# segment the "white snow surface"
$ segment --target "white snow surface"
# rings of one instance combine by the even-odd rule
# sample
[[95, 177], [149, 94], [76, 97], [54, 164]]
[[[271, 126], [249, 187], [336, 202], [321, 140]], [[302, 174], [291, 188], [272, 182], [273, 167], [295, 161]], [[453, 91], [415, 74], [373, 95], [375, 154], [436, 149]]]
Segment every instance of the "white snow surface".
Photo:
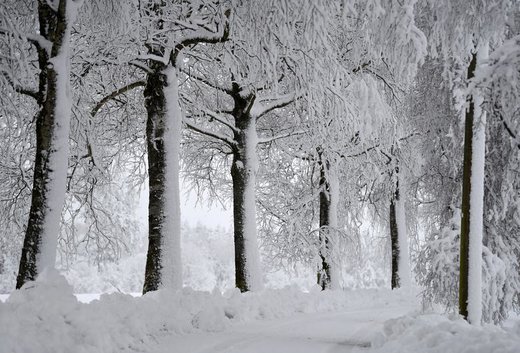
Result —
[[181, 240], [180, 189], [179, 183], [180, 171], [179, 165], [182, 121], [182, 114], [179, 101], [177, 69], [170, 65], [164, 72], [167, 78], [167, 87], [164, 88], [164, 94], [166, 101], [166, 108], [164, 140], [165, 153], [166, 157], [165, 170], [165, 222], [163, 234], [162, 245], [163, 249], [161, 259], [162, 268], [161, 273], [161, 285], [166, 288], [180, 289], [182, 285]]
[[347, 291], [313, 291], [305, 293], [294, 287], [246, 293], [231, 291], [224, 294], [195, 291], [188, 288], [178, 291], [165, 289], [138, 297], [118, 293], [105, 295], [87, 304], [78, 301], [64, 277], [53, 271], [48, 271], [34, 282], [29, 282], [20, 290], [13, 292], [6, 303], [0, 303], [0, 353], [122, 352], [209, 352], [238, 352], [243, 353], [260, 352], [279, 353], [372, 351], [377, 352], [473, 352], [477, 353], [499, 352], [508, 353], [517, 352], [520, 345], [520, 322], [507, 329], [491, 326], [477, 327], [457, 318], [449, 318], [433, 314], [419, 314], [419, 298], [409, 291], [378, 289]]

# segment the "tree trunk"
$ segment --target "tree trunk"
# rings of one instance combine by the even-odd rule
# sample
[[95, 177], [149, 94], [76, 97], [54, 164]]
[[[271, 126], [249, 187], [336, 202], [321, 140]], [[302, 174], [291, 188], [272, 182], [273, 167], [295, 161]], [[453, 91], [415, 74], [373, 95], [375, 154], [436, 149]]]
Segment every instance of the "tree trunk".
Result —
[[256, 228], [256, 199], [255, 194], [256, 174], [258, 166], [256, 153], [257, 137], [255, 119], [248, 116], [243, 116], [237, 123], [238, 132], [234, 134], [238, 146], [233, 155], [233, 162], [231, 170], [233, 185], [233, 207], [234, 229], [235, 263], [235, 284], [242, 292], [258, 290], [263, 287], [262, 282]]
[[148, 74], [144, 92], [147, 115], [146, 133], [148, 154], [149, 197], [148, 212], [148, 235], [149, 240], [144, 282], [143, 293], [156, 290], [163, 287], [178, 288], [182, 287], [182, 267], [180, 257], [180, 212], [179, 189], [179, 155], [181, 122], [182, 118], [178, 98], [178, 85], [176, 71], [174, 67], [154, 61], [150, 64], [152, 72]]
[[38, 48], [40, 72], [39, 79], [39, 103], [41, 107], [36, 119], [36, 150], [30, 213], [23, 246], [16, 286], [18, 290], [28, 281], [34, 280], [43, 270], [55, 267], [57, 239], [59, 233], [61, 213], [65, 197], [68, 155], [68, 143], [71, 109], [69, 75], [69, 44], [71, 15], [75, 14], [75, 3], [69, 0], [60, 0], [56, 12], [45, 2], [39, 0], [38, 5], [40, 35], [53, 43], [50, 53], [43, 48]]
[[[469, 100], [469, 106], [465, 114], [464, 160], [463, 165], [463, 180], [461, 229], [460, 244], [459, 311], [459, 313], [472, 324], [480, 324], [482, 311], [482, 289], [481, 285], [482, 267], [482, 241], [483, 209], [485, 142], [485, 127], [486, 117], [481, 107], [483, 101], [481, 97], [476, 95]], [[473, 54], [467, 73], [468, 80], [474, 77], [475, 70], [478, 62], [487, 57], [487, 43], [478, 47], [478, 53]]]
[[319, 164], [320, 168], [319, 189], [320, 187], [319, 200], [319, 239], [320, 245], [319, 252], [321, 267], [318, 271], [317, 278], [317, 283], [323, 290], [328, 289], [335, 289], [339, 288], [339, 276], [336, 261], [338, 260], [335, 252], [335, 248], [337, 241], [335, 234], [337, 227], [337, 201], [338, 186], [337, 175], [332, 171], [328, 160], [324, 161], [320, 159]]
[[398, 166], [395, 171], [397, 176], [396, 189], [390, 203], [390, 229], [392, 266], [391, 288], [394, 289], [404, 287], [409, 287], [411, 284], [411, 277], [409, 257], [409, 252], [408, 239], [406, 227], [406, 217], [405, 213], [404, 200], [401, 196], [402, 192], [399, 180], [400, 175]]
[[398, 230], [396, 216], [396, 209], [395, 200], [397, 197], [398, 191], [396, 191], [396, 197], [390, 201], [390, 227], [391, 249], [391, 288], [395, 289], [400, 287], [400, 281], [398, 268], [399, 260], [399, 251]]

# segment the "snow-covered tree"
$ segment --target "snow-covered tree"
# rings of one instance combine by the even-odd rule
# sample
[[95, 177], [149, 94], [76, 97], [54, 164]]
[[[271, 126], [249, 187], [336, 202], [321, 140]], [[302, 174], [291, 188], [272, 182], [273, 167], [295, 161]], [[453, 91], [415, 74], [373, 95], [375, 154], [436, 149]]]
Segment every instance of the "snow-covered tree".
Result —
[[[31, 206], [22, 252], [16, 287], [20, 288], [25, 282], [35, 279], [37, 275], [47, 268], [54, 268], [61, 213], [65, 196], [68, 154], [68, 141], [71, 112], [71, 97], [69, 76], [70, 68], [70, 35], [72, 24], [81, 3], [77, 1], [67, 0], [50, 2], [39, 1], [30, 8], [33, 12], [28, 15], [32, 21], [22, 21], [27, 27], [18, 28], [15, 17], [2, 17], [6, 24], [2, 28], [2, 34], [23, 45], [19, 47], [11, 47], [12, 60], [21, 61], [29, 57], [32, 49], [28, 49], [24, 44], [28, 42], [36, 48], [39, 72], [30, 87], [25, 87], [26, 82], [20, 82], [20, 76], [10, 71], [8, 65], [2, 67], [2, 73], [7, 82], [17, 91], [35, 99], [39, 108], [36, 118], [36, 148], [34, 164]], [[17, 53], [23, 53], [22, 60], [16, 60]], [[38, 28], [38, 32], [34, 34], [34, 28]], [[13, 64], [18, 67], [23, 65]]]
[[229, 34], [228, 19], [230, 11], [223, 3], [209, 1], [197, 3], [182, 3], [168, 4], [162, 1], [139, 1], [139, 21], [140, 41], [145, 51], [138, 59], [145, 65], [146, 77], [144, 92], [145, 105], [147, 113], [146, 134], [148, 162], [149, 194], [148, 218], [149, 222], [149, 244], [143, 293], [162, 287], [179, 288], [182, 284], [182, 275], [180, 251], [179, 161], [182, 118], [179, 99], [178, 67], [182, 60], [181, 54], [184, 49], [203, 43], [218, 43], [226, 40]]

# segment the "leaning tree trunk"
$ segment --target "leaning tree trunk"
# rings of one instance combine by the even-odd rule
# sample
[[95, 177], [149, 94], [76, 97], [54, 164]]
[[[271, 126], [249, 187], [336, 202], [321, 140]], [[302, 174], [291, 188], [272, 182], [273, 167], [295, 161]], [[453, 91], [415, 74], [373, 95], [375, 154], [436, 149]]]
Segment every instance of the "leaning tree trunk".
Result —
[[242, 292], [258, 290], [263, 287], [261, 275], [256, 226], [256, 199], [255, 194], [256, 174], [258, 166], [256, 151], [257, 137], [255, 119], [249, 116], [243, 116], [237, 123], [238, 132], [234, 133], [237, 147], [234, 152], [231, 173], [233, 184], [233, 207], [234, 229], [235, 263], [235, 279], [236, 285]]
[[36, 121], [36, 150], [30, 213], [23, 246], [16, 286], [17, 289], [22, 287], [25, 282], [33, 280], [46, 268], [55, 268], [57, 240], [59, 232], [61, 213], [65, 197], [68, 155], [68, 142], [71, 110], [69, 72], [70, 72], [69, 55], [70, 24], [76, 12], [76, 4], [71, 0], [61, 0], [55, 11], [44, 1], [38, 1], [39, 35], [53, 43], [49, 53], [45, 48], [38, 48], [39, 64], [40, 69], [39, 98], [40, 109]]
[[337, 241], [335, 234], [338, 225], [337, 218], [338, 188], [338, 184], [337, 175], [331, 170], [329, 161], [322, 161], [320, 155], [320, 160], [319, 164], [320, 168], [319, 189], [320, 187], [319, 200], [319, 238], [320, 248], [319, 246], [320, 265], [317, 276], [317, 283], [323, 290], [328, 289], [335, 289], [339, 288], [339, 275], [336, 262], [338, 261], [335, 251], [337, 245]]
[[[482, 239], [483, 217], [484, 172], [485, 158], [485, 137], [486, 115], [481, 107], [483, 100], [481, 96], [475, 95], [469, 100], [469, 106], [465, 114], [465, 128], [463, 174], [462, 210], [460, 245], [459, 309], [459, 313], [472, 324], [480, 325], [482, 312]], [[486, 59], [488, 54], [488, 43], [479, 44], [478, 52], [473, 54], [467, 73], [468, 80], [474, 77], [475, 70], [479, 62]]]
[[165, 287], [179, 289], [182, 285], [182, 269], [180, 257], [180, 212], [179, 189], [179, 160], [180, 136], [182, 117], [179, 105], [177, 73], [175, 67], [155, 61], [151, 63], [152, 72], [148, 74], [144, 92], [147, 115], [146, 135], [148, 154], [149, 198], [148, 213], [148, 226], [149, 240], [144, 282], [143, 293]]

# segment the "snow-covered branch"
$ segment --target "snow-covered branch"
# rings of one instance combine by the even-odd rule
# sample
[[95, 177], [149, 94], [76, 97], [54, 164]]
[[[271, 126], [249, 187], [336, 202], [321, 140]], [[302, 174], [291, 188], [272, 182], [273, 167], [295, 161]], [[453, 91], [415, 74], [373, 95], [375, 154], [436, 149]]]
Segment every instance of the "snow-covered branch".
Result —
[[40, 99], [39, 94], [37, 91], [26, 88], [14, 82], [12, 78], [7, 72], [3, 71], [2, 74], [11, 87], [17, 92], [24, 95], [28, 96], [34, 99], [38, 102]]
[[251, 114], [253, 118], [258, 119], [270, 112], [276, 109], [284, 107], [292, 103], [299, 98], [295, 93], [291, 93], [286, 95], [275, 98], [269, 99], [267, 103], [263, 103], [266, 99], [256, 101], [251, 110]]
[[211, 131], [186, 121], [183, 122], [186, 126], [186, 127], [200, 134], [202, 134], [213, 138], [221, 141], [227, 144], [232, 148], [236, 148], [236, 143], [231, 137], [221, 134], [217, 132]]
[[105, 104], [109, 101], [112, 100], [118, 96], [127, 92], [137, 87], [141, 87], [145, 85], [145, 81], [138, 81], [131, 83], [118, 89], [109, 94], [99, 101], [96, 105], [91, 111], [91, 116], [95, 116], [97, 113], [102, 107]]
[[307, 131], [301, 130], [297, 131], [290, 131], [286, 133], [276, 135], [268, 137], [260, 138], [259, 138], [258, 142], [259, 144], [268, 143], [272, 142], [276, 140], [285, 138], [297, 135], [305, 134]]
[[218, 30], [215, 32], [213, 32], [204, 27], [200, 26], [201, 29], [190, 35], [185, 36], [180, 42], [175, 45], [174, 49], [171, 53], [170, 58], [170, 62], [176, 67], [180, 66], [177, 61], [180, 53], [183, 49], [189, 46], [201, 43], [214, 44], [224, 42], [228, 40], [229, 36], [229, 17], [231, 12], [230, 8], [224, 12], [224, 22], [222, 30]]
[[231, 95], [233, 92], [232, 87], [223, 85], [215, 82], [211, 82], [211, 81], [203, 77], [193, 73], [193, 71], [181, 68], [180, 71], [189, 77], [206, 85], [209, 87]]
[[30, 43], [34, 45], [36, 48], [44, 50], [50, 54], [52, 47], [52, 42], [40, 35], [35, 33], [25, 34], [18, 32], [11, 31], [5, 28], [0, 28], [0, 34], [13, 35], [26, 40]]
[[[214, 120], [218, 122], [232, 130], [234, 132], [238, 132], [238, 130], [233, 123], [232, 123], [228, 121], [219, 113], [209, 109], [203, 107], [199, 107], [201, 108], [197, 108], [205, 115], [208, 116], [210, 120]], [[182, 99], [193, 105], [195, 105], [195, 103], [191, 98], [186, 95], [182, 95]], [[196, 115], [199, 116], [201, 115]]]

